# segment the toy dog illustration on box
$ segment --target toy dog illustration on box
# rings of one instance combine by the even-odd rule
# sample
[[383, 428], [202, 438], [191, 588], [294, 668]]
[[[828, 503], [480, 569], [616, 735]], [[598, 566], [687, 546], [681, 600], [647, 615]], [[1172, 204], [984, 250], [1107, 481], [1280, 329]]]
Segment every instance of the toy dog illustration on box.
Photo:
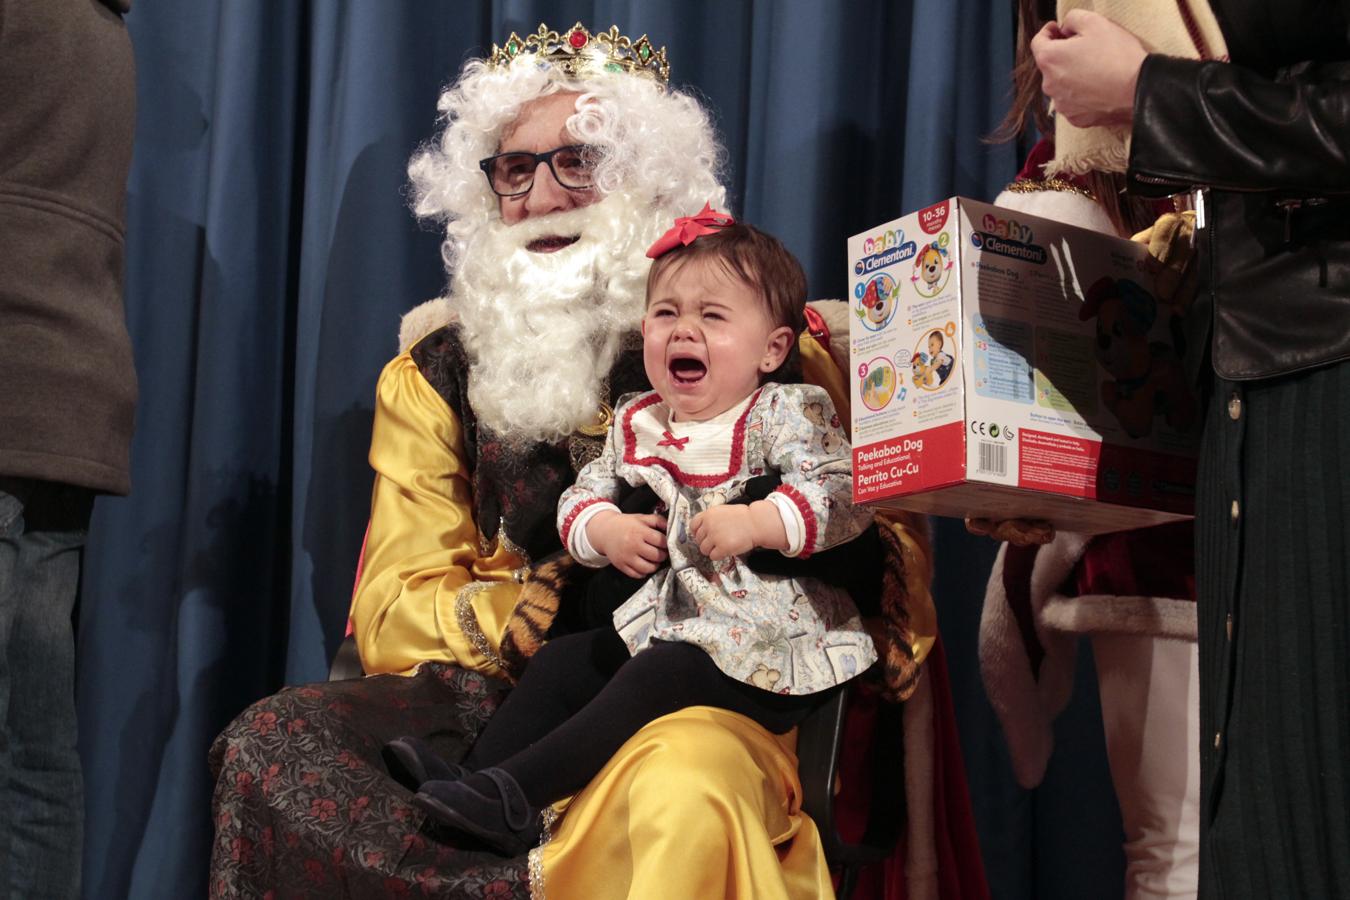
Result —
[[1148, 334], [1158, 316], [1158, 304], [1150, 293], [1133, 281], [1103, 277], [1090, 287], [1079, 313], [1080, 321], [1096, 317], [1095, 354], [1100, 365], [1114, 380], [1104, 381], [1101, 387], [1101, 400], [1131, 437], [1144, 437], [1151, 433], [1155, 416], [1162, 415], [1169, 426], [1181, 431], [1188, 430], [1195, 422], [1198, 404], [1187, 383], [1177, 352], [1166, 343], [1149, 340]]
[[875, 330], [886, 324], [894, 310], [896, 291], [889, 276], [882, 275], [874, 279], [868, 284], [860, 302], [862, 308], [857, 311], [860, 316], [864, 316]]
[[952, 266], [947, 249], [934, 242], [922, 246], [915, 259], [914, 272], [911, 278], [921, 296], [931, 297], [937, 294], [941, 289], [945, 274]]
[[916, 387], [927, 387], [934, 386], [935, 379], [933, 369], [927, 362], [925, 355], [921, 352], [915, 352], [911, 358], [911, 370], [913, 382]]

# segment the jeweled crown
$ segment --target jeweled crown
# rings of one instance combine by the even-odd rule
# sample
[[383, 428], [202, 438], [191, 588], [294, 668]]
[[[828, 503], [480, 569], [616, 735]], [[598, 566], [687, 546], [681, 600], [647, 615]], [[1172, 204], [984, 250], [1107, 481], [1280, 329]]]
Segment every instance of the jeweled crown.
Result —
[[503, 45], [494, 45], [488, 59], [491, 65], [504, 67], [527, 53], [541, 61], [559, 67], [570, 77], [580, 77], [596, 71], [619, 71], [651, 77], [664, 86], [669, 81], [669, 68], [665, 47], [656, 48], [645, 34], [635, 41], [620, 33], [617, 26], [611, 26], [609, 30], [593, 34], [579, 22], [563, 34], [553, 30], [541, 23], [536, 32], [523, 38], [512, 32]]

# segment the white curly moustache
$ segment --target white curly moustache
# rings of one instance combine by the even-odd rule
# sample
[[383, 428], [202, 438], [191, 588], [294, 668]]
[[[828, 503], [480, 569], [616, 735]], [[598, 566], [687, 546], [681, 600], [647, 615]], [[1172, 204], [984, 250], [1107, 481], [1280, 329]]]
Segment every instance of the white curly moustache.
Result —
[[[451, 295], [471, 361], [468, 397], [480, 423], [512, 441], [555, 441], [594, 421], [601, 398], [602, 383], [614, 361], [622, 334], [637, 327], [644, 312], [646, 278], [650, 263], [644, 252], [660, 229], [655, 216], [638, 203], [616, 193], [592, 205], [507, 226], [495, 219], [485, 223], [466, 247]], [[540, 237], [579, 235], [576, 243], [551, 253], [530, 252], [525, 246]]]

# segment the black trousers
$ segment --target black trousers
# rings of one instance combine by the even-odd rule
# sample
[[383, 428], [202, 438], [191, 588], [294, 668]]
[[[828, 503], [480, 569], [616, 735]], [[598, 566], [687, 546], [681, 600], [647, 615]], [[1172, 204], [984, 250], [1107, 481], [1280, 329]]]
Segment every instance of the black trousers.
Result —
[[553, 639], [532, 658], [520, 682], [488, 724], [464, 763], [471, 769], [499, 766], [516, 778], [532, 805], [543, 806], [579, 791], [594, 777], [625, 741], [650, 721], [683, 708], [701, 705], [718, 707], [745, 715], [773, 733], [785, 733], [839, 688], [808, 695], [783, 695], [765, 691], [726, 676], [703, 650], [690, 644], [659, 642], [634, 656], [611, 626]]

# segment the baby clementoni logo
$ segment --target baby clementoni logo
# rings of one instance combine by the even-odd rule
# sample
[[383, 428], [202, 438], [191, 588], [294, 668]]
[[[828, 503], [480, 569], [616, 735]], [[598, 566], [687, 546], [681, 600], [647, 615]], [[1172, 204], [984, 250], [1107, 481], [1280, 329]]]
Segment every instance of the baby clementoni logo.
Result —
[[904, 231], [900, 229], [887, 229], [865, 239], [862, 246], [863, 255], [854, 265], [855, 275], [862, 276], [876, 271], [884, 267], [909, 259], [914, 255], [916, 249], [913, 241], [906, 241]]
[[900, 246], [904, 241], [904, 230], [896, 229], [894, 230], [886, 230], [864, 240], [863, 247], [863, 255], [870, 255]]
[[1029, 244], [1034, 241], [1034, 232], [1030, 227], [1021, 223], [1014, 219], [1004, 219], [991, 214], [986, 214], [982, 220], [982, 228], [984, 232], [998, 237]]
[[1048, 255], [1044, 247], [1034, 244], [1034, 232], [1029, 226], [1012, 219], [1007, 219], [986, 213], [981, 222], [981, 230], [971, 232], [971, 243], [976, 249], [1041, 265], [1046, 263]]

